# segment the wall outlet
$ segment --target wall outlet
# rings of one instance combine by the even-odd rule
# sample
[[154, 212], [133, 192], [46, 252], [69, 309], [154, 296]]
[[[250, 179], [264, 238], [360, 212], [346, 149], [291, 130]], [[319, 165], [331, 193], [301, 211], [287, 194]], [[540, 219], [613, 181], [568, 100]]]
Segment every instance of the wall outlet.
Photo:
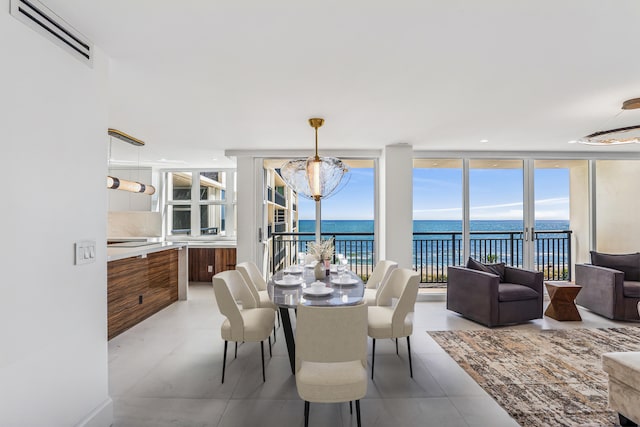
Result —
[[207, 267], [207, 271], [210, 273], [214, 272], [213, 271], [213, 267], [214, 266], [210, 265]]
[[74, 243], [75, 255], [75, 265], [87, 264], [95, 262], [96, 256], [96, 240], [83, 240]]

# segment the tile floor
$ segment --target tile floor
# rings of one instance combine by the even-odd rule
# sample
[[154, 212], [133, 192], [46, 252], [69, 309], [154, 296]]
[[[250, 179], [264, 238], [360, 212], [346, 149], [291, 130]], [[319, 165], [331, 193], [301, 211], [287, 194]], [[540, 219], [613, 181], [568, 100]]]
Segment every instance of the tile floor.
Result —
[[[290, 371], [282, 328], [278, 329], [272, 359], [265, 348], [266, 382], [262, 383], [259, 344], [247, 343], [239, 346], [237, 359], [233, 359], [233, 345], [229, 349], [225, 385], [220, 384], [223, 346], [219, 328], [224, 318], [218, 312], [210, 283], [191, 283], [189, 291], [189, 300], [176, 303], [108, 342], [110, 394], [114, 401], [115, 427], [214, 426], [303, 426], [303, 404], [297, 395], [294, 378]], [[406, 352], [406, 340], [400, 340], [400, 357], [396, 356], [394, 343], [390, 340], [377, 341], [375, 379], [369, 380], [367, 396], [361, 401], [363, 426], [439, 426], [517, 426], [516, 422], [457, 365], [427, 334], [427, 330], [484, 329], [484, 327], [446, 310], [444, 301], [417, 302], [414, 318], [414, 332], [411, 339], [414, 371], [414, 378], [410, 380]], [[356, 418], [350, 414], [346, 404], [311, 404], [310, 426], [356, 426]], [[583, 322], [560, 322], [547, 318], [511, 327], [525, 330], [621, 326], [625, 323], [610, 321], [580, 308]]]

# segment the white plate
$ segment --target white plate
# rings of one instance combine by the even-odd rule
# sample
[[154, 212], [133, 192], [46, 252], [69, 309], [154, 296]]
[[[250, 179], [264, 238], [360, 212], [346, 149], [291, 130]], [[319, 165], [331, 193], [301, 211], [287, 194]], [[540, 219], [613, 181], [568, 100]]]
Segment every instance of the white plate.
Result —
[[342, 285], [352, 285], [358, 283], [358, 280], [357, 280], [353, 278], [348, 278], [348, 280], [344, 280], [344, 279], [341, 280], [337, 278], [331, 280], [331, 283]]
[[308, 287], [303, 289], [303, 294], [314, 296], [321, 296], [328, 295], [334, 292], [334, 289], [332, 288], [327, 287], [315, 289], [317, 288]]
[[284, 273], [293, 274], [299, 274], [304, 272], [304, 269], [301, 267], [297, 267], [297, 266], [295, 267], [290, 267], [285, 269], [284, 272]]
[[297, 286], [301, 285], [304, 281], [301, 277], [297, 277], [295, 280], [287, 281], [281, 279], [279, 280], [274, 280], [274, 284], [281, 286]]

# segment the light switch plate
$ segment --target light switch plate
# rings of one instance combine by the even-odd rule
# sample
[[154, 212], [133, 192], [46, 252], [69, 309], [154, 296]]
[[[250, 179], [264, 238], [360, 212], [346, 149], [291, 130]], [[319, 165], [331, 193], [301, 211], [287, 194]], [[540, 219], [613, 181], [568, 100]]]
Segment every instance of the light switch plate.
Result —
[[95, 262], [96, 256], [96, 240], [83, 240], [75, 242], [75, 265], [87, 264]]

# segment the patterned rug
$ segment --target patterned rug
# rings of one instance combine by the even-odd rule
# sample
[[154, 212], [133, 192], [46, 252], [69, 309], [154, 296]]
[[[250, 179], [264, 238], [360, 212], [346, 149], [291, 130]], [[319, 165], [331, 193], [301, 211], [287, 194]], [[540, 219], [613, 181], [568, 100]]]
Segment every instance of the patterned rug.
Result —
[[607, 404], [607, 393], [608, 376], [601, 368], [601, 354], [613, 351], [640, 351], [640, 327], [619, 328], [548, 330], [532, 332], [516, 330], [447, 331], [428, 332], [443, 349], [522, 426], [617, 426], [617, 414], [609, 410]]

